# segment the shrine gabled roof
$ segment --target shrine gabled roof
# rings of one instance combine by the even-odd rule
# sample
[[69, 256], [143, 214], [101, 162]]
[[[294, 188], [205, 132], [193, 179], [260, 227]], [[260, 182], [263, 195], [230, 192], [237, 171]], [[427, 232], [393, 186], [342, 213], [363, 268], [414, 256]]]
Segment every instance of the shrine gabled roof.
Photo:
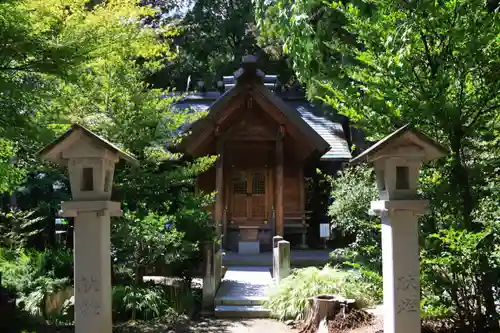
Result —
[[[332, 121], [320, 115], [321, 111], [318, 106], [312, 104], [304, 98], [298, 98], [282, 98], [283, 102], [291, 109], [298, 113], [301, 119], [313, 130], [327, 142], [330, 147], [328, 151], [320, 158], [323, 160], [349, 160], [352, 158], [342, 125], [340, 123]], [[217, 92], [208, 92], [204, 93], [196, 93], [190, 94], [174, 105], [174, 109], [181, 110], [188, 110], [192, 112], [206, 112], [219, 98], [221, 94]]]

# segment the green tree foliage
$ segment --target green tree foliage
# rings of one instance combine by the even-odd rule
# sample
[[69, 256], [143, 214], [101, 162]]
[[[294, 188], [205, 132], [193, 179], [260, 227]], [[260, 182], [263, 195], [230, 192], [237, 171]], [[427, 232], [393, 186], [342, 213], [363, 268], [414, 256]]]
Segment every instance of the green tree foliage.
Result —
[[[258, 45], [252, 1], [242, 0], [211, 0], [181, 1], [173, 7], [174, 1], [144, 1], [160, 9], [164, 13], [163, 17], [157, 17], [152, 19], [154, 25], [161, 21], [176, 22], [179, 26], [179, 33], [174, 39], [174, 44], [178, 51], [178, 56], [167, 63], [165, 69], [151, 77], [156, 87], [174, 87], [181, 91], [198, 89], [197, 80], [204, 80], [206, 89], [217, 89], [217, 82], [225, 75], [232, 75], [236, 69], [240, 67], [242, 56], [249, 54], [257, 55], [261, 69], [268, 74], [279, 74], [282, 81], [287, 83], [292, 74], [288, 62], [278, 54], [268, 52]], [[187, 88], [189, 76], [191, 85]]]
[[421, 219], [423, 253], [423, 296], [432, 298], [434, 310], [442, 305], [449, 310], [447, 314], [457, 326], [471, 330], [498, 331], [496, 282], [498, 278], [498, 263], [492, 258], [496, 258], [498, 209], [499, 139], [498, 69], [500, 64], [500, 47], [498, 40], [500, 17], [494, 2], [476, 1], [377, 1], [319, 2], [308, 0], [293, 2], [279, 0], [256, 4], [262, 38], [273, 38], [284, 43], [284, 51], [292, 58], [299, 77], [307, 83], [311, 96], [321, 98], [352, 120], [373, 138], [380, 138], [401, 124], [411, 122], [450, 149], [449, 158], [424, 168], [420, 180], [422, 196], [431, 201], [431, 213]]
[[0, 192], [11, 192], [14, 186], [20, 183], [24, 176], [25, 170], [16, 166], [13, 160], [15, 156], [15, 150], [13, 146], [15, 144], [11, 141], [0, 137]]
[[[114, 142], [137, 157], [142, 167], [133, 169], [121, 164], [117, 165], [113, 192], [114, 198], [123, 202], [127, 212], [115, 230], [114, 240], [119, 248], [114, 259], [133, 268], [146, 266], [156, 260], [179, 265], [179, 274], [192, 274], [188, 266], [195, 268], [200, 255], [199, 244], [213, 239], [211, 220], [205, 209], [210, 200], [210, 194], [193, 194], [195, 176], [210, 167], [213, 158], [185, 161], [178, 155], [170, 153], [166, 149], [179, 140], [179, 127], [195, 120], [192, 115], [182, 111], [172, 111], [172, 105], [175, 101], [168, 90], [153, 89], [145, 80], [161, 69], [164, 63], [174, 59], [175, 54], [169, 47], [177, 31], [174, 25], [147, 25], [144, 20], [157, 14], [150, 6], [141, 6], [137, 0], [94, 2], [81, 0], [61, 1], [13, 0], [0, 4], [0, 15], [8, 28], [0, 37], [5, 52], [0, 69], [1, 103], [9, 111], [0, 115], [1, 150], [0, 155], [0, 190], [8, 190], [17, 187], [18, 206], [22, 209], [38, 208], [48, 215], [47, 224], [53, 226], [58, 207], [54, 203], [61, 200], [60, 192], [69, 191], [65, 170], [56, 166], [41, 163], [35, 152], [69, 128], [70, 123], [78, 122]], [[165, 221], [174, 224], [170, 230], [165, 229]], [[8, 163], [13, 155], [17, 156], [16, 164]], [[48, 228], [47, 233], [54, 234], [53, 228]]]
[[[50, 139], [55, 125], [61, 122], [61, 115], [67, 114], [70, 106], [62, 104], [61, 95], [64, 96], [67, 88], [66, 83], [78, 80], [88, 67], [100, 62], [110, 61], [112, 57], [118, 54], [123, 57], [142, 56], [159, 56], [166, 50], [165, 46], [157, 42], [156, 36], [160, 33], [151, 29], [143, 29], [139, 23], [140, 18], [151, 11], [146, 8], [138, 7], [135, 1], [111, 1], [92, 7], [88, 6], [88, 1], [78, 0], [67, 1], [63, 4], [59, 1], [10, 0], [0, 3], [0, 16], [2, 20], [2, 28], [0, 34], [1, 51], [0, 76], [0, 103], [2, 110], [0, 117], [0, 136], [2, 140], [2, 151], [12, 150], [17, 154], [19, 166], [27, 171], [37, 165], [33, 157], [33, 152], [40, 148], [39, 143]], [[3, 171], [1, 181], [8, 185], [14, 182], [5, 180]], [[2, 152], [1, 170], [4, 170], [4, 153]], [[16, 176], [8, 179], [17, 180]]]
[[380, 230], [381, 226], [380, 219], [368, 214], [368, 209], [371, 201], [376, 200], [378, 193], [372, 169], [364, 167], [349, 167], [334, 177], [328, 177], [328, 180], [331, 184], [332, 189], [330, 194], [333, 201], [329, 208], [329, 215], [332, 219], [333, 223], [334, 233], [341, 233], [337, 237], [345, 237], [351, 241], [347, 249], [337, 249], [334, 254], [339, 255], [349, 261], [354, 262], [363, 262], [367, 267], [381, 273], [381, 253]]

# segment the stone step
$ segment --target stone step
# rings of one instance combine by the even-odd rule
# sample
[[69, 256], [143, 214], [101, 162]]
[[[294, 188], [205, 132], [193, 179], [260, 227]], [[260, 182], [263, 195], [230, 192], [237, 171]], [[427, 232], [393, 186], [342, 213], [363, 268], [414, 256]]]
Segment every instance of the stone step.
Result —
[[218, 318], [268, 318], [271, 312], [260, 305], [217, 305], [215, 309], [215, 317]]
[[263, 296], [224, 296], [222, 297], [217, 297], [215, 300], [215, 304], [218, 305], [262, 305], [267, 299], [267, 297]]

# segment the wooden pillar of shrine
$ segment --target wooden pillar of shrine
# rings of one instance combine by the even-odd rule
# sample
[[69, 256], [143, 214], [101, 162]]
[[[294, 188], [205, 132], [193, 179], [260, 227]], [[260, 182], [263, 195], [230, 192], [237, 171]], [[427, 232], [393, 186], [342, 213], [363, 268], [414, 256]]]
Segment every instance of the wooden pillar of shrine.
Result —
[[[216, 182], [215, 187], [216, 193], [215, 210], [214, 214], [215, 224], [217, 235], [219, 238], [221, 235], [221, 231], [224, 226], [222, 225], [223, 221], [224, 203], [224, 188], [223, 165], [224, 153], [223, 149], [224, 145], [224, 142], [222, 137], [218, 135], [218, 131], [216, 128], [216, 152], [217, 156], [216, 165]], [[224, 244], [227, 241], [223, 239]]]
[[302, 164], [299, 169], [299, 181], [300, 209], [301, 209], [303, 213], [301, 222], [303, 227], [302, 231], [301, 238], [300, 248], [305, 249], [307, 249], [307, 231], [308, 227], [307, 222], [306, 203], [306, 199], [305, 194], [306, 196], [305, 186], [304, 167]]
[[284, 216], [283, 193], [283, 170], [284, 160], [283, 143], [283, 139], [285, 132], [284, 126], [280, 126], [276, 142], [276, 156], [275, 161], [276, 181], [276, 185], [275, 189], [276, 193], [276, 201], [275, 199], [276, 207], [276, 235], [284, 236]]

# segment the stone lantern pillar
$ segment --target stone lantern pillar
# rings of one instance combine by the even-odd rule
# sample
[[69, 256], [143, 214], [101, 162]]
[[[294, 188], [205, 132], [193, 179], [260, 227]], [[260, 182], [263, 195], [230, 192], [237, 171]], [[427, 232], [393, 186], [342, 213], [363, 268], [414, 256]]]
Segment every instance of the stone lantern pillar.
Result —
[[136, 159], [120, 150], [115, 146], [82, 126], [75, 124], [64, 134], [39, 152], [41, 157], [54, 163], [68, 167], [72, 197], [74, 201], [62, 202], [62, 217], [74, 217], [74, 267], [75, 333], [112, 333], [112, 326], [110, 227], [110, 216], [121, 216], [120, 203], [110, 201], [115, 164], [122, 158], [133, 164], [138, 164]]
[[383, 294], [384, 308], [384, 333], [421, 333], [420, 306], [420, 298], [419, 245], [418, 238], [419, 228], [417, 219], [419, 215], [424, 214], [428, 206], [428, 201], [419, 199], [417, 191], [418, 180], [421, 164], [439, 158], [445, 155], [447, 151], [428, 137], [407, 125], [399, 129], [377, 143], [350, 162], [364, 160], [374, 164], [380, 200], [371, 202], [370, 213], [381, 217], [382, 225]]

